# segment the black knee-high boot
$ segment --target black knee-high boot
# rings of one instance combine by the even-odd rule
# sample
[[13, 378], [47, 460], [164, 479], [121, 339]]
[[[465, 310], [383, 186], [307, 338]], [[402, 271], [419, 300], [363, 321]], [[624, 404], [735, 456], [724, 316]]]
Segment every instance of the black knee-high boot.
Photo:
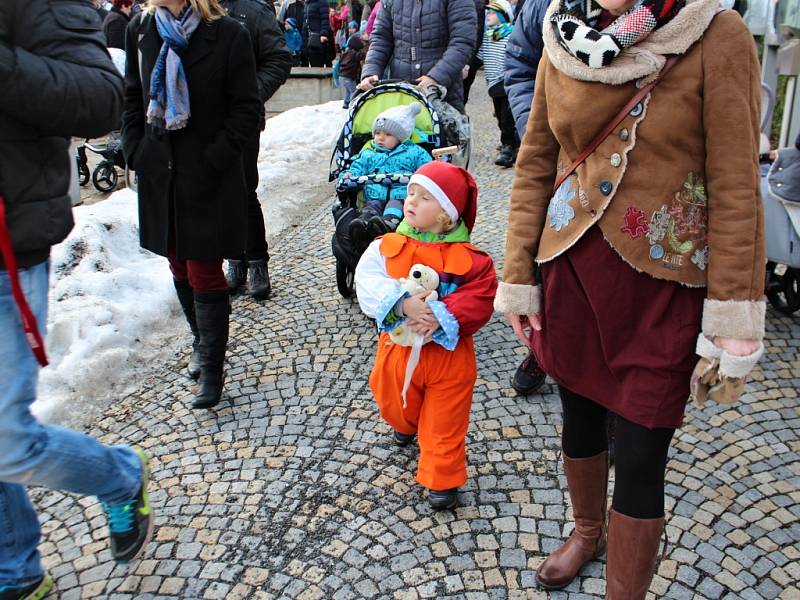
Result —
[[177, 295], [187, 321], [193, 336], [192, 353], [187, 368], [188, 373], [191, 378], [196, 380], [199, 378], [201, 369], [200, 364], [199, 339], [199, 335], [195, 311], [194, 296], [194, 292], [188, 281], [174, 280], [174, 284]]
[[227, 291], [213, 292], [195, 292], [195, 309], [200, 339], [201, 372], [198, 392], [192, 404], [193, 408], [211, 408], [220, 402], [224, 381], [224, 362], [229, 331], [230, 297]]

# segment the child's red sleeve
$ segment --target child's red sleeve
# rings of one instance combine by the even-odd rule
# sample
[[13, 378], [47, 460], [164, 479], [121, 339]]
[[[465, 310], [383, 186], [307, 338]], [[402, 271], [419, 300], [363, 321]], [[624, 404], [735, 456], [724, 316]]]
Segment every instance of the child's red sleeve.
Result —
[[472, 252], [473, 263], [472, 267], [465, 277], [465, 282], [452, 293], [441, 299], [448, 310], [459, 322], [459, 337], [471, 336], [475, 333], [489, 321], [493, 313], [493, 304], [498, 284], [492, 259], [486, 254]]

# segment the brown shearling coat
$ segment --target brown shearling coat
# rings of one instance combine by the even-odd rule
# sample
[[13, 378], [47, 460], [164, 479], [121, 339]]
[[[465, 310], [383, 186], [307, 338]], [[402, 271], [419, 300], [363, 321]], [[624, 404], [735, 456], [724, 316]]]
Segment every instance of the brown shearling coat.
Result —
[[[707, 337], [763, 338], [765, 304], [763, 300], [765, 257], [758, 161], [760, 107], [760, 70], [752, 37], [737, 12], [717, 12], [715, 0], [688, 0], [683, 23], [680, 12], [651, 43], [652, 56], [647, 57], [647, 45], [637, 58], [631, 51], [615, 60], [616, 68], [598, 76], [558, 47], [547, 24], [553, 5], [545, 19], [545, 52], [539, 67], [532, 111], [518, 158], [511, 201], [504, 273], [495, 306], [499, 311], [533, 315], [539, 311], [539, 290], [534, 285], [535, 263], [548, 262], [568, 250], [591, 226], [599, 226], [610, 245], [634, 268], [658, 278], [708, 288], [702, 327]], [[554, 194], [552, 188], [557, 173], [568, 165], [637, 92], [636, 81], [647, 81], [659, 71], [665, 54], [683, 54], [672, 70], [644, 100]]]

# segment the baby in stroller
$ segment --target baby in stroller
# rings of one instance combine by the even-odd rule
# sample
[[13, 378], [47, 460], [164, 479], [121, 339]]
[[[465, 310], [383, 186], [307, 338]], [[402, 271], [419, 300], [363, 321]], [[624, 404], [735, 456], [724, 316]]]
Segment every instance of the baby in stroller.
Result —
[[423, 165], [432, 160], [428, 152], [411, 141], [416, 118], [422, 107], [417, 101], [404, 106], [395, 106], [380, 113], [373, 123], [373, 139], [367, 142], [346, 170], [340, 174], [336, 188], [341, 191], [357, 188], [363, 184], [357, 178], [377, 174], [386, 175], [381, 181], [369, 180], [364, 184], [364, 206], [357, 217], [349, 223], [349, 236], [355, 243], [363, 244], [378, 236], [395, 230], [403, 217], [403, 202], [406, 196], [408, 177]]

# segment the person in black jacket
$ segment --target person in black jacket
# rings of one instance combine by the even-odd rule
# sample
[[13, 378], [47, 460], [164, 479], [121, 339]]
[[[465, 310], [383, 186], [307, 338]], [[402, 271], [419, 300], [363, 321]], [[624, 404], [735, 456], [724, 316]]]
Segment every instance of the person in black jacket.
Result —
[[264, 105], [287, 79], [292, 67], [292, 56], [287, 46], [273, 10], [260, 0], [225, 0], [222, 4], [229, 16], [239, 21], [247, 30], [252, 41], [261, 106], [261, 121], [259, 130], [254, 130], [243, 150], [244, 165], [248, 191], [248, 227], [246, 256], [229, 256], [227, 278], [229, 292], [235, 293], [247, 282], [249, 295], [258, 300], [267, 299], [272, 291], [267, 264], [269, 259], [262, 208], [257, 195], [258, 177], [258, 157], [260, 146], [260, 133], [265, 127], [265, 112]]
[[469, 93], [477, 73], [478, 69], [482, 64], [478, 56], [478, 52], [483, 42], [485, 28], [486, 8], [486, 0], [474, 0], [476, 10], [477, 22], [477, 32], [475, 49], [468, 65], [467, 74], [463, 81], [464, 91], [464, 104], [467, 104], [469, 97]]
[[125, 38], [125, 32], [131, 17], [131, 11], [134, 0], [112, 0], [112, 8], [103, 21], [103, 28], [106, 38], [106, 44], [108, 48], [116, 48], [124, 50]]
[[24, 486], [43, 486], [84, 495], [96, 495], [102, 502], [110, 521], [112, 557], [123, 563], [139, 555], [151, 537], [154, 517], [147, 498], [147, 455], [125, 446], [109, 447], [84, 434], [37, 421], [29, 410], [36, 398], [38, 364], [47, 364], [42, 338], [46, 325], [50, 247], [63, 241], [73, 226], [70, 193], [73, 158], [69, 152], [71, 136], [100, 137], [118, 125], [122, 106], [122, 81], [108, 54], [95, 7], [87, 1], [65, 2], [49, 0], [3, 0], [0, 4], [0, 220], [0, 598], [13, 600], [45, 596], [53, 581], [42, 569], [37, 548], [40, 537], [39, 521]]
[[[137, 172], [141, 246], [168, 258], [179, 300], [195, 339], [188, 373], [201, 382], [192, 407], [207, 408], [220, 403], [224, 380], [223, 368], [229, 329], [230, 299], [221, 259], [243, 254], [247, 246], [247, 188], [242, 152], [259, 125], [261, 110], [251, 39], [244, 28], [228, 16], [216, 0], [151, 0], [150, 7], [132, 21], [127, 31], [126, 48], [125, 104], [121, 137], [127, 164]], [[166, 60], [181, 60], [184, 79], [171, 81], [168, 72], [160, 71], [163, 61], [156, 62], [163, 47], [180, 50]]]
[[305, 37], [308, 57], [311, 67], [323, 67], [328, 60], [327, 51], [328, 39], [331, 35], [329, 20], [329, 8], [327, 0], [306, 0], [305, 7], [303, 33]]

